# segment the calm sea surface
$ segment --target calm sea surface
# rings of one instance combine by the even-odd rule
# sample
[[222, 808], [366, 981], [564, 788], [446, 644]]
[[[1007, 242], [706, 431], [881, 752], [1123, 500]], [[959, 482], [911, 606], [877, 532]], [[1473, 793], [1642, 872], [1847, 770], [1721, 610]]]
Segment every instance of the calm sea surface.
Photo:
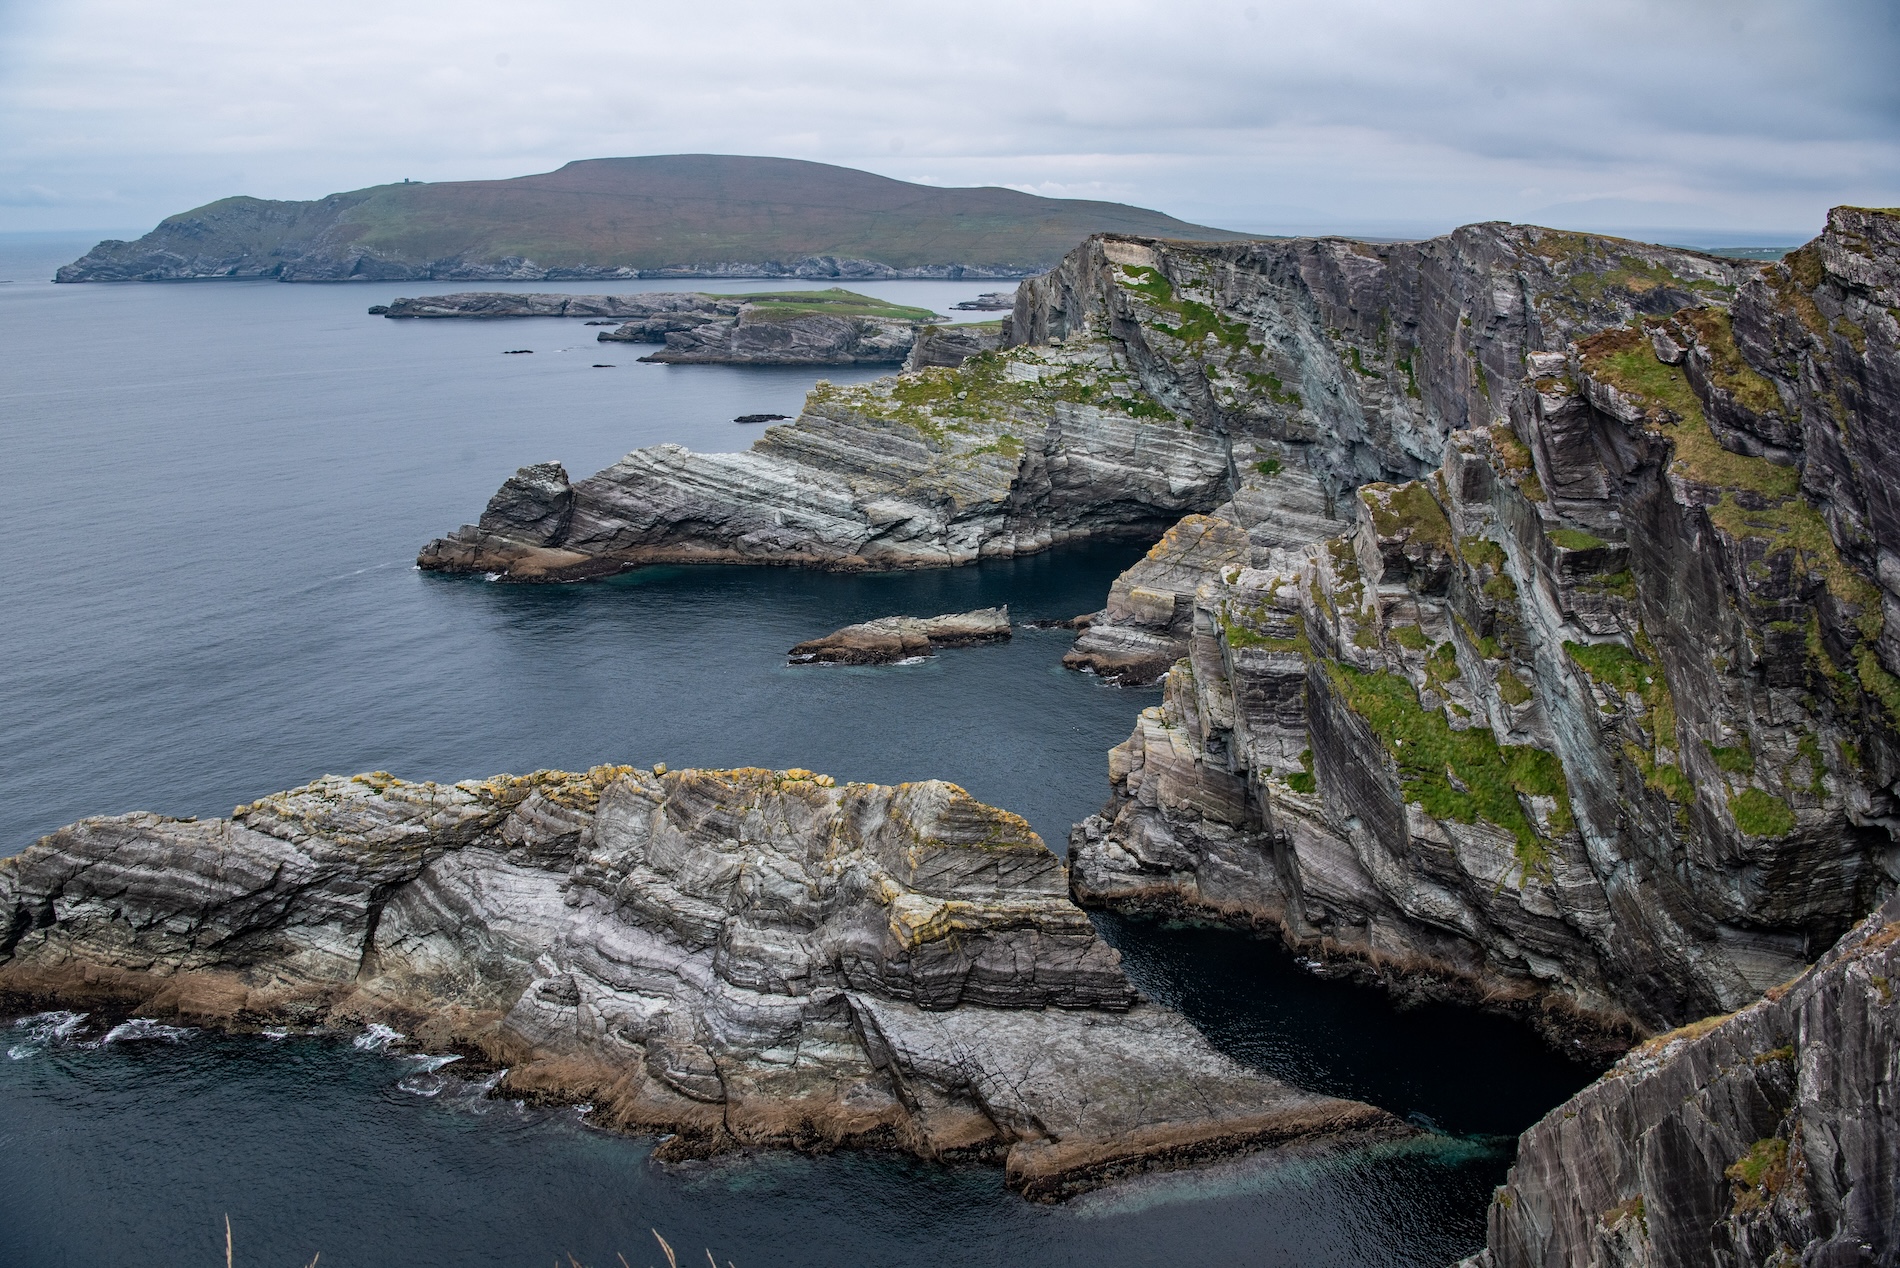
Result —
[[[515, 466], [559, 458], [577, 478], [644, 444], [740, 449], [756, 434], [736, 414], [796, 412], [817, 371], [637, 364], [640, 347], [596, 343], [594, 329], [566, 321], [392, 322], [366, 316], [368, 304], [469, 286], [239, 283], [54, 287], [43, 280], [92, 241], [0, 236], [0, 458], [0, 537], [10, 549], [0, 613], [0, 856], [81, 815], [146, 809], [204, 816], [326, 773], [379, 769], [430, 780], [609, 762], [813, 767], [844, 779], [948, 778], [1025, 815], [1054, 845], [1106, 796], [1104, 753], [1158, 693], [1115, 689], [1060, 669], [1065, 634], [1022, 630], [1009, 645], [948, 652], [915, 667], [788, 669], [785, 648], [854, 620], [1008, 603], [1018, 621], [1093, 611], [1140, 545], [1086, 547], [962, 570], [848, 578], [778, 569], [661, 568], [581, 587], [519, 588], [418, 574], [411, 561], [422, 542], [470, 519]], [[76, 1022], [0, 1019], [0, 1265], [213, 1264], [230, 1214], [240, 1265], [540, 1265], [572, 1255], [589, 1268], [660, 1263], [655, 1227], [686, 1256], [753, 1268], [786, 1264], [1444, 1264], [1481, 1242], [1485, 1200], [1510, 1160], [1511, 1137], [1591, 1076], [1508, 1024], [1443, 1008], [1396, 1012], [1381, 995], [1311, 977], [1279, 949], [1227, 933], [1104, 922], [1143, 987], [1195, 1019], [1224, 1050], [1309, 1087], [1366, 1098], [1438, 1130], [1417, 1144], [1365, 1154], [1256, 1161], [1142, 1181], [1048, 1210], [1009, 1197], [995, 1169], [947, 1169], [883, 1157], [770, 1155], [671, 1168], [649, 1163], [650, 1142], [593, 1132], [572, 1113], [527, 1112], [417, 1061], [332, 1038], [243, 1039]], [[940, 311], [995, 284], [880, 283], [855, 289]], [[521, 290], [762, 289], [767, 283], [692, 283], [514, 287]]]

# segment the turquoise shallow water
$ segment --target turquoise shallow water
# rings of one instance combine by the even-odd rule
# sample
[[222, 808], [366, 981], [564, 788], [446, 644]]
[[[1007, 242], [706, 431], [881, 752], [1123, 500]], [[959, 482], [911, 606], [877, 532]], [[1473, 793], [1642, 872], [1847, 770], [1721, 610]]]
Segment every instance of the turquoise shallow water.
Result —
[[[1009, 603], [1018, 620], [1091, 611], [1140, 544], [1109, 544], [960, 570], [845, 578], [775, 569], [659, 568], [586, 587], [520, 588], [418, 574], [410, 564], [421, 542], [471, 518], [515, 465], [557, 457], [578, 477], [645, 443], [736, 449], [754, 435], [734, 415], [795, 412], [815, 373], [634, 364], [637, 347], [597, 344], [578, 323], [383, 322], [362, 310], [397, 295], [465, 287], [233, 284], [55, 287], [37, 281], [90, 242], [0, 241], [0, 475], [0, 536], [12, 549], [0, 619], [0, 855], [81, 814], [143, 809], [203, 815], [325, 773], [375, 769], [438, 780], [609, 761], [809, 766], [848, 779], [950, 778], [1026, 817], [1055, 844], [1106, 796], [1104, 755], [1157, 693], [1115, 689], [1059, 668], [1067, 636], [1050, 630], [890, 669], [789, 669], [784, 649], [851, 620]], [[105, 1036], [94, 1018], [58, 1038], [45, 1021], [0, 1030], [0, 1264], [210, 1263], [229, 1211], [244, 1263], [533, 1264], [571, 1252], [589, 1266], [659, 1261], [648, 1228], [737, 1264], [1086, 1263], [1440, 1264], [1474, 1247], [1512, 1135], [1589, 1077], [1512, 1026], [1443, 1009], [1400, 1014], [1377, 995], [1310, 977], [1278, 949], [1225, 933], [1111, 925], [1143, 987], [1189, 1012], [1227, 1051], [1313, 1087], [1362, 1096], [1446, 1130], [1405, 1151], [1232, 1167], [1145, 1182], [1049, 1211], [1005, 1195], [998, 1173], [863, 1156], [747, 1158], [679, 1169], [649, 1164], [647, 1143], [591, 1132], [571, 1114], [526, 1113], [341, 1039]], [[990, 286], [893, 282], [860, 289], [941, 310]]]

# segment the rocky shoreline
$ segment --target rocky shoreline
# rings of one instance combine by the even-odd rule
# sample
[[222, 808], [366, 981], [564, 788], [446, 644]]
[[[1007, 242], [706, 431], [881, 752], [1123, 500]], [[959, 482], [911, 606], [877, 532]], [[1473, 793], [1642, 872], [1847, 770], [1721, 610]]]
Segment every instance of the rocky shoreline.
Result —
[[674, 1158], [745, 1146], [864, 1147], [1000, 1162], [1011, 1189], [1051, 1201], [1136, 1172], [1295, 1141], [1366, 1143], [1413, 1132], [1375, 1107], [1301, 1091], [1222, 1057], [1179, 1015], [1141, 999], [1084, 914], [1067, 900], [1065, 868], [1019, 817], [978, 803], [953, 784], [841, 785], [805, 770], [676, 771], [605, 767], [444, 785], [407, 783], [382, 773], [324, 780], [239, 807], [228, 820], [175, 820], [145, 813], [83, 820], [0, 862], [0, 994], [23, 1006], [126, 1007], [142, 1015], [216, 1026], [388, 1024], [433, 1049], [472, 1049], [507, 1069], [502, 1094], [590, 1102], [594, 1121], [624, 1130], [670, 1134]]

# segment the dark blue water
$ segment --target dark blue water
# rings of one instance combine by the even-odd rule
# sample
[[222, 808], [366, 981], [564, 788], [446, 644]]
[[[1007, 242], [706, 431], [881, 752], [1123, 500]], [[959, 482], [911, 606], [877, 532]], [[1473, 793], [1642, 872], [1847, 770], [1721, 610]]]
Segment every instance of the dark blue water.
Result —
[[[522, 588], [420, 575], [410, 565], [421, 542], [469, 519], [517, 464], [557, 457], [582, 475], [645, 443], [736, 449], [753, 435], [734, 415], [795, 411], [815, 373], [635, 364], [636, 347], [597, 344], [578, 322], [390, 322], [365, 316], [365, 305], [452, 286], [287, 286], [271, 283], [51, 287], [37, 281], [90, 243], [0, 242], [0, 462], [0, 537], [10, 548], [0, 626], [0, 855], [79, 815], [137, 809], [207, 815], [320, 774], [378, 768], [438, 780], [610, 761], [807, 766], [851, 779], [949, 778], [1024, 815], [1055, 844], [1106, 795], [1103, 755], [1155, 693], [1117, 690], [1059, 668], [1064, 634], [1023, 630], [1013, 642], [888, 669], [788, 669], [784, 649], [851, 620], [1009, 603], [1018, 620], [1092, 611], [1139, 544], [1083, 548], [971, 569], [850, 578], [773, 569], [657, 568], [588, 587]], [[945, 1169], [885, 1158], [772, 1156], [682, 1168], [649, 1164], [647, 1143], [591, 1132], [568, 1114], [523, 1113], [460, 1088], [420, 1096], [413, 1064], [328, 1039], [99, 1042], [96, 1026], [41, 1043], [27, 1025], [0, 1034], [0, 1264], [212, 1263], [230, 1213], [242, 1264], [537, 1264], [571, 1252], [587, 1265], [659, 1263], [655, 1226], [697, 1263], [703, 1246], [738, 1264], [1147, 1263], [1183, 1257], [1261, 1264], [1439, 1264], [1474, 1247], [1512, 1135], [1589, 1077], [1508, 1024], [1445, 1010], [1397, 1013], [1378, 995], [1311, 978], [1277, 949], [1226, 933], [1118, 925], [1110, 930], [1145, 988], [1184, 1009], [1227, 1051], [1316, 1088], [1362, 1096], [1451, 1133], [1372, 1155], [1242, 1165], [1144, 1182], [1050, 1211], [1008, 1197], [994, 1169]], [[862, 288], [940, 310], [987, 287], [907, 283]]]

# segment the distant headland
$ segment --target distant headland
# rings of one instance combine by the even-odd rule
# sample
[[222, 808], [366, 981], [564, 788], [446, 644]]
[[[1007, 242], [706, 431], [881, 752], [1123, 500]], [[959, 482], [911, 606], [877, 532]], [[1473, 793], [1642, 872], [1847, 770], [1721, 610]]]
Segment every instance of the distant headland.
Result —
[[717, 155], [668, 155], [574, 161], [553, 172], [503, 180], [389, 184], [298, 202], [232, 196], [168, 218], [138, 241], [106, 240], [56, 274], [59, 282], [275, 278], [284, 281], [486, 280], [503, 281], [724, 277], [870, 280], [882, 278], [1009, 279], [1045, 271], [1091, 233], [1109, 232], [1206, 241], [1249, 236], [1181, 221], [1156, 211], [1110, 202], [1048, 198], [999, 187], [944, 188], [908, 183], [849, 168], [791, 159]]

